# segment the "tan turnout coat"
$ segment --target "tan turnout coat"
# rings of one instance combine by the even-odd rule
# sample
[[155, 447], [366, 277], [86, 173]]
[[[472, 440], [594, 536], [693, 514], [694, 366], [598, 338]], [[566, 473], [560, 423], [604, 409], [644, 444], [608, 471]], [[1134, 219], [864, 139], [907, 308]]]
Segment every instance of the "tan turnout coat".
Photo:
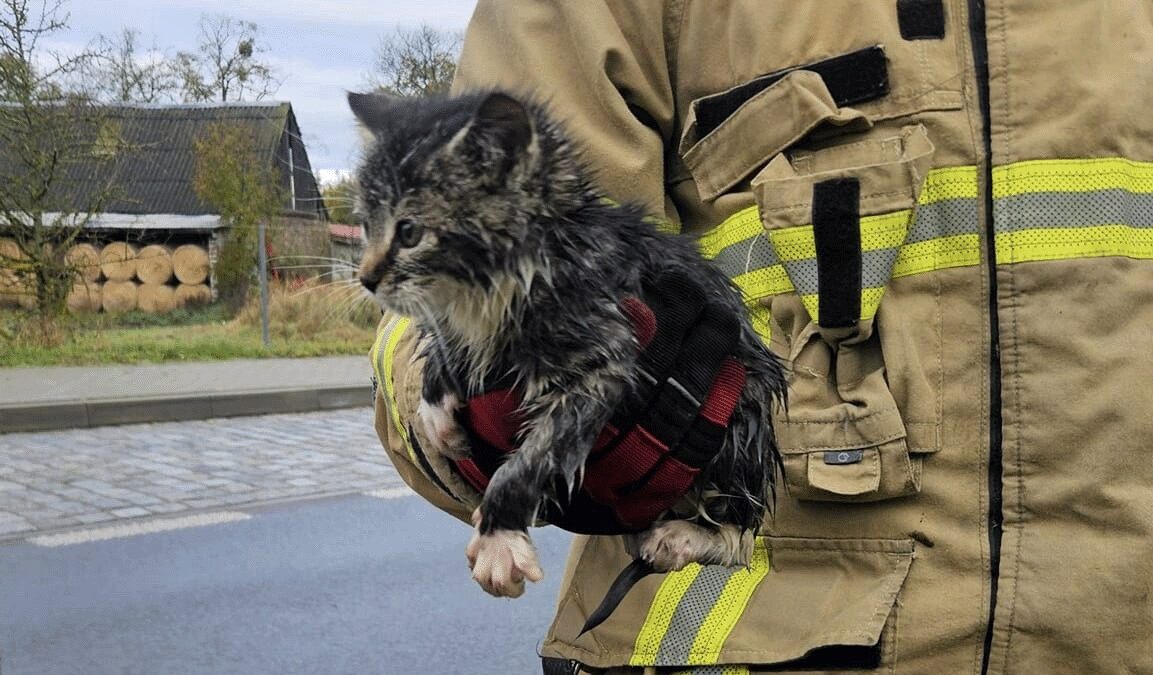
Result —
[[[760, 329], [790, 368], [790, 407], [776, 416], [787, 483], [749, 569], [691, 568], [643, 581], [604, 626], [578, 639], [579, 626], [627, 560], [616, 538], [577, 537], [544, 655], [581, 663], [585, 671], [626, 667], [653, 672], [735, 673], [843, 668], [898, 673], [1153, 673], [1153, 10], [1149, 0], [481, 0], [467, 36], [457, 89], [498, 86], [546, 100], [579, 138], [611, 196], [643, 202], [688, 233], [745, 289]], [[401, 474], [426, 499], [464, 518], [463, 487], [436, 459], [416, 457], [404, 438], [420, 389], [405, 322], [390, 318], [373, 353], [379, 377], [378, 430]]]

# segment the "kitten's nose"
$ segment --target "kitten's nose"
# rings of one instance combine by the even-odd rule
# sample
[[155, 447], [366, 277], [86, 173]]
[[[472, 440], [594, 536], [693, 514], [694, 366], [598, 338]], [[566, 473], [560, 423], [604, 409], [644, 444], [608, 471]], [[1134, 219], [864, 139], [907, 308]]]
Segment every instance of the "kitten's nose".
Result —
[[363, 275], [358, 278], [362, 284], [370, 293], [374, 293], [381, 279], [371, 276]]

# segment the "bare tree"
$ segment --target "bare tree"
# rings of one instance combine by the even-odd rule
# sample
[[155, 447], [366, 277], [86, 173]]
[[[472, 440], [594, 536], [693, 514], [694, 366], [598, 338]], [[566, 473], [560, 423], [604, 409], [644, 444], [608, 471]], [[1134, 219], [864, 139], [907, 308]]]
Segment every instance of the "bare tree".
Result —
[[268, 49], [261, 40], [258, 26], [254, 23], [236, 19], [226, 15], [205, 15], [201, 17], [199, 41], [195, 52], [180, 52], [176, 56], [185, 99], [189, 101], [227, 101], [260, 100], [276, 92], [280, 84], [272, 67], [260, 58]]
[[375, 52], [374, 68], [368, 77], [370, 85], [380, 91], [397, 96], [414, 97], [447, 92], [452, 81], [464, 36], [457, 32], [441, 31], [423, 23], [418, 29], [397, 28], [393, 33], [382, 38]]
[[67, 16], [62, 12], [63, 0], [0, 0], [0, 125], [0, 231], [14, 242], [16, 251], [0, 254], [0, 265], [17, 284], [35, 295], [37, 309], [46, 326], [65, 310], [66, 297], [77, 277], [75, 268], [64, 257], [69, 246], [81, 235], [90, 219], [112, 198], [114, 182], [111, 166], [123, 148], [119, 126], [106, 119], [88, 97], [69, 91], [66, 82], [85, 65], [91, 54], [57, 57], [40, 49], [40, 39], [66, 28]]
[[176, 61], [153, 44], [152, 48], [142, 48], [140, 31], [130, 27], [125, 27], [115, 36], [99, 35], [91, 47], [93, 57], [84, 72], [84, 84], [94, 97], [104, 101], [150, 103], [174, 101], [178, 99], [182, 84], [179, 74]]

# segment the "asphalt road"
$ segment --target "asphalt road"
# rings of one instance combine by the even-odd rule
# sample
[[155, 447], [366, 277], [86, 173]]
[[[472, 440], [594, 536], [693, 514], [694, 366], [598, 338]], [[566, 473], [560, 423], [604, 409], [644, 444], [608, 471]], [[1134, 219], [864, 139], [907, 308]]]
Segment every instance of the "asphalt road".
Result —
[[469, 529], [413, 496], [386, 499], [359, 495], [262, 507], [232, 509], [234, 522], [121, 538], [48, 547], [24, 541], [0, 545], [0, 672], [4, 675], [220, 675], [472, 673], [540, 673], [537, 650], [551, 615], [569, 536], [557, 530], [534, 530], [547, 578], [516, 600], [498, 600], [485, 595], [469, 578], [463, 552]]

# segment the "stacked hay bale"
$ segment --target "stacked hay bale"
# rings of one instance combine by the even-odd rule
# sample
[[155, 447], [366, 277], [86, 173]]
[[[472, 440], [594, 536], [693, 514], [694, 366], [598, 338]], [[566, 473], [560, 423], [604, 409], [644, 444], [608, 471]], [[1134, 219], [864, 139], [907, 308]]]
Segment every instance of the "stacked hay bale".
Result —
[[212, 299], [211, 290], [207, 284], [210, 272], [210, 263], [208, 251], [203, 247], [192, 244], [184, 244], [173, 251], [171, 258], [174, 276], [179, 283], [176, 287], [174, 294], [178, 306], [208, 304]]
[[[73, 313], [96, 312], [122, 313], [136, 309], [151, 313], [165, 313], [184, 306], [210, 303], [213, 297], [208, 282], [210, 270], [209, 256], [205, 247], [194, 244], [186, 244], [173, 249], [165, 245], [155, 244], [139, 247], [126, 242], [112, 242], [101, 247], [94, 243], [76, 243], [66, 251], [65, 258], [77, 273], [76, 281], [68, 299], [68, 308]], [[14, 272], [0, 265], [0, 307], [34, 307], [35, 297]], [[0, 238], [0, 258], [19, 259], [23, 257], [14, 241]]]
[[[0, 262], [0, 307], [21, 307], [27, 309], [34, 307], [36, 303], [35, 295], [21, 276]], [[26, 258], [14, 240], [6, 238], [0, 238], [0, 261], [18, 261]]]
[[125, 242], [113, 242], [104, 246], [100, 253], [101, 269], [105, 280], [102, 291], [102, 306], [104, 311], [110, 313], [122, 313], [138, 308], [138, 292], [135, 280], [137, 264], [137, 247]]
[[73, 313], [92, 313], [100, 311], [102, 304], [102, 275], [100, 250], [91, 243], [78, 243], [69, 248], [65, 255], [65, 260], [77, 273], [77, 278], [68, 297], [67, 304], [69, 311]]
[[138, 253], [136, 275], [140, 283], [138, 287], [138, 303], [141, 310], [150, 313], [166, 313], [176, 308], [174, 289], [168, 284], [173, 277], [172, 251], [165, 245], [154, 244], [143, 248]]

